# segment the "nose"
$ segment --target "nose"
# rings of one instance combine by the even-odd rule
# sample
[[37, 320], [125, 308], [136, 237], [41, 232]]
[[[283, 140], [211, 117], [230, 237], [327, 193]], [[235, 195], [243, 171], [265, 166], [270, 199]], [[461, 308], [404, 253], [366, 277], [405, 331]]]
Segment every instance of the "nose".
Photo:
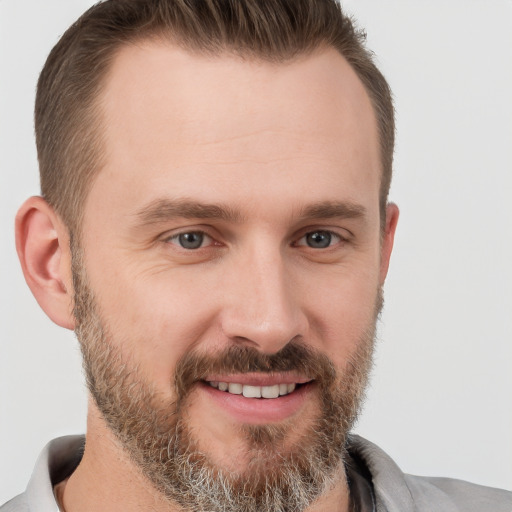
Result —
[[234, 265], [230, 266], [226, 276], [224, 291], [223, 309], [221, 313], [221, 324], [224, 335], [233, 343], [251, 346], [266, 354], [276, 353], [292, 340], [306, 335], [307, 319], [301, 307], [300, 296], [290, 268], [286, 264], [280, 253], [277, 249], [273, 255], [262, 251], [254, 251], [246, 258], [242, 258]]

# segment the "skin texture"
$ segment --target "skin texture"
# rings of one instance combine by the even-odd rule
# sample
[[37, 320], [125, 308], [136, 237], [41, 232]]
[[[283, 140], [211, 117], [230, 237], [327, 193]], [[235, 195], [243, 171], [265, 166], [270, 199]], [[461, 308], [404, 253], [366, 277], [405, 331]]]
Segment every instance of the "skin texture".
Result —
[[[178, 362], [191, 351], [212, 355], [233, 346], [251, 348], [265, 355], [276, 354], [294, 340], [327, 357], [340, 376], [374, 327], [379, 293], [386, 276], [398, 214], [396, 206], [388, 205], [385, 232], [380, 231], [379, 205], [380, 165], [376, 124], [370, 101], [355, 73], [336, 51], [328, 49], [286, 64], [271, 64], [227, 56], [209, 57], [189, 54], [166, 43], [150, 42], [123, 48], [115, 60], [101, 98], [105, 130], [106, 164], [97, 177], [86, 200], [80, 243], [87, 282], [103, 324], [108, 326], [111, 344], [137, 367], [137, 372], [162, 399], [175, 400], [172, 383]], [[141, 475], [91, 399], [86, 450], [82, 463], [65, 486], [63, 497], [67, 512], [106, 508], [110, 510], [176, 510]], [[51, 209], [41, 198], [31, 198], [20, 210], [17, 222], [17, 245], [25, 275], [39, 303], [56, 323], [73, 329], [71, 261], [68, 232]], [[240, 433], [241, 421], [199, 386], [193, 387], [186, 405], [187, 424], [200, 448], [216, 464], [228, 471], [248, 468], [247, 439]], [[319, 415], [319, 395], [314, 386], [280, 425], [290, 425], [286, 443], [293, 448], [305, 427]], [[341, 470], [335, 483], [308, 511], [348, 511], [348, 491]], [[178, 234], [204, 232], [203, 246], [191, 251], [180, 246]], [[324, 248], [309, 247], [308, 233], [331, 233], [331, 244]]]

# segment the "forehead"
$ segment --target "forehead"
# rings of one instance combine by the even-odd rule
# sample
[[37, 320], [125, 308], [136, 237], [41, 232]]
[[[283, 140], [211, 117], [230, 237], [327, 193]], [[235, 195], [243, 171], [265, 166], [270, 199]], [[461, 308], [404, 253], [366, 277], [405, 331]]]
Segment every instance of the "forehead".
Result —
[[333, 49], [328, 49], [284, 63], [274, 63], [229, 55], [209, 56], [193, 54], [165, 42], [143, 42], [121, 48], [112, 65], [101, 98], [106, 153], [105, 164], [90, 192], [108, 189], [114, 182], [126, 201], [134, 204], [155, 195], [160, 190], [183, 196], [216, 194], [218, 198], [234, 185], [240, 201], [244, 203], [244, 195], [270, 194], [269, 183], [278, 196], [312, 194], [312, 181], [326, 190], [336, 178], [346, 190], [366, 189], [377, 199], [381, 171], [376, 121], [370, 101], [363, 85], [345, 59]]

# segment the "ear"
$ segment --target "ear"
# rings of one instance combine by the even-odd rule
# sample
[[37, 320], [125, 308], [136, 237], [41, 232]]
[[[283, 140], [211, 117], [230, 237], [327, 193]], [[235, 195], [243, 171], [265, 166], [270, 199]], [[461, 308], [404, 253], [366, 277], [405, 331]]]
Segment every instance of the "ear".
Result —
[[70, 329], [74, 329], [73, 304], [73, 293], [71, 273], [71, 259], [68, 230], [50, 205], [42, 197], [31, 197], [21, 206], [16, 217], [16, 248], [25, 279], [38, 303], [52, 321], [61, 326]]
[[381, 245], [380, 283], [382, 287], [386, 278], [393, 246], [396, 229], [399, 216], [399, 210], [396, 204], [392, 203], [389, 203], [386, 208], [386, 219], [385, 228]]

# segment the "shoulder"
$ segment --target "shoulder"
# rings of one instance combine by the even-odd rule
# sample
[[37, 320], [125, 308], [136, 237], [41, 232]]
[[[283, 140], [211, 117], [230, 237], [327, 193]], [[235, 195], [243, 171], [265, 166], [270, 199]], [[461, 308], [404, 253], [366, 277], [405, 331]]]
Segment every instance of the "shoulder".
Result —
[[374, 444], [358, 436], [351, 436], [349, 441], [348, 450], [351, 457], [355, 459], [366, 468], [372, 483], [378, 512], [388, 512], [406, 510], [418, 512], [430, 512], [434, 510], [438, 512], [512, 512], [512, 492], [482, 486], [454, 479], [421, 477], [404, 474], [394, 461], [382, 450]]
[[85, 440], [84, 436], [66, 436], [52, 441], [43, 449], [37, 461], [25, 492], [14, 498], [0, 507], [0, 512], [55, 512], [57, 506], [53, 492], [53, 486], [71, 474], [80, 462], [82, 455]]
[[419, 510], [429, 510], [433, 500], [452, 506], [448, 510], [471, 512], [512, 512], [512, 493], [505, 490], [487, 487], [459, 480], [446, 478], [421, 477], [409, 475], [404, 475], [405, 481]]
[[8, 502], [1, 506], [0, 507], [0, 512], [29, 512], [30, 508], [26, 502], [24, 494], [21, 494], [12, 499]]

